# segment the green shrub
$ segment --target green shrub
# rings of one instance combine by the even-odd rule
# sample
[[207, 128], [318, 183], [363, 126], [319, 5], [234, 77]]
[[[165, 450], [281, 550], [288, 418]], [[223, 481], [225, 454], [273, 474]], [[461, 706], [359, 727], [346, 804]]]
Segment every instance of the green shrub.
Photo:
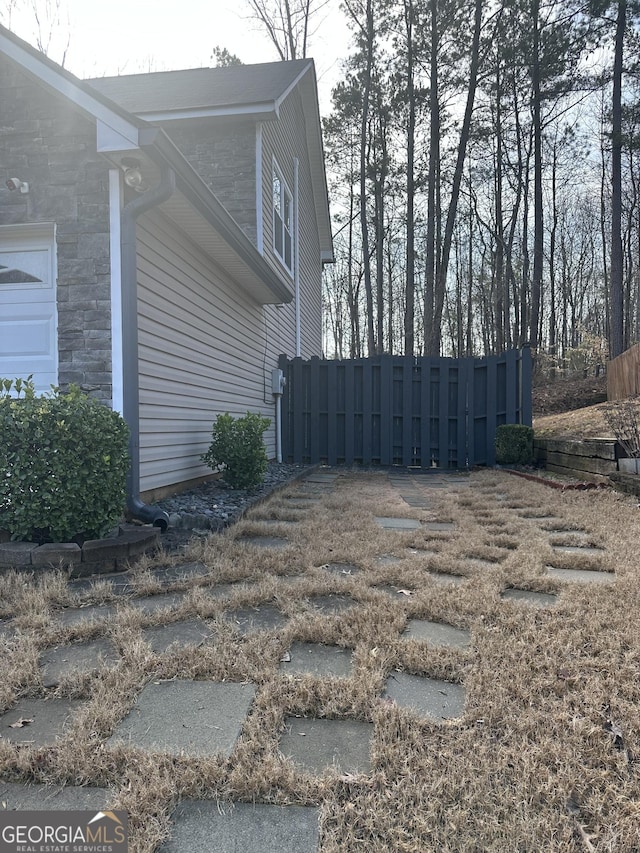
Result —
[[503, 465], [518, 464], [527, 465], [532, 463], [534, 459], [533, 446], [533, 440], [534, 432], [532, 428], [521, 424], [506, 424], [498, 426], [496, 433], [495, 447], [496, 453], [496, 462]]
[[[65, 394], [55, 390], [45, 396], [36, 396], [31, 378], [14, 382], [0, 378], [0, 529], [9, 530], [12, 539], [42, 542], [61, 542], [101, 537], [121, 519], [124, 509], [127, 471], [129, 467], [128, 428], [121, 416], [73, 386]], [[24, 396], [10, 397], [11, 388]]]
[[262, 483], [267, 466], [267, 458], [262, 436], [271, 421], [255, 413], [248, 413], [243, 417], [235, 419], [228, 413], [218, 415], [212, 429], [212, 442], [207, 453], [201, 457], [205, 464], [214, 469], [224, 466], [223, 478], [233, 489], [250, 489]]

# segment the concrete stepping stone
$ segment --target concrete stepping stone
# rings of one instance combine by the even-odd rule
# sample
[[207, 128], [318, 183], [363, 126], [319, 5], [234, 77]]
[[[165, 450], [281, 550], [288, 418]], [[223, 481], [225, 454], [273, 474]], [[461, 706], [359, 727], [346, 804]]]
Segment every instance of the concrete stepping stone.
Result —
[[111, 592], [115, 595], [120, 595], [131, 594], [135, 589], [131, 582], [131, 577], [127, 572], [117, 574], [101, 576], [97, 582], [95, 577], [73, 579], [68, 581], [68, 588], [70, 592], [81, 595], [84, 593], [90, 595], [96, 589], [98, 585], [103, 588], [105, 583], [109, 585]]
[[15, 627], [11, 621], [0, 621], [0, 642], [9, 642], [15, 637], [17, 632]]
[[289, 544], [289, 540], [283, 537], [267, 536], [240, 536], [235, 541], [236, 543], [259, 548], [276, 549], [286, 548]]
[[438, 584], [445, 585], [458, 585], [466, 582], [470, 579], [465, 576], [441, 572], [428, 572], [427, 576]]
[[567, 545], [563, 545], [551, 545], [556, 552], [570, 554], [578, 554], [586, 556], [600, 556], [604, 553], [604, 549], [584, 546]]
[[90, 642], [68, 644], [45, 650], [40, 657], [40, 666], [43, 684], [45, 688], [55, 687], [66, 679], [75, 675], [86, 675], [108, 664], [114, 664], [119, 661], [120, 657], [112, 641], [105, 638], [99, 638]]
[[379, 590], [388, 594], [399, 600], [403, 600], [406, 601], [415, 595], [416, 590], [410, 587], [405, 586], [401, 584], [399, 585], [380, 584], [373, 587], [373, 589]]
[[544, 528], [551, 534], [565, 538], [573, 537], [581, 540], [590, 538], [590, 533], [583, 529], [575, 529], [564, 527], [553, 527], [549, 526]]
[[193, 562], [181, 565], [160, 567], [151, 570], [151, 575], [165, 585], [171, 583], [200, 577], [204, 577], [210, 574], [209, 567], [199, 562]]
[[16, 810], [34, 811], [49, 810], [61, 811], [70, 810], [103, 810], [109, 801], [110, 792], [105, 789], [89, 787], [72, 786], [64, 787], [40, 784], [4, 782], [0, 781], [0, 808], [11, 811]]
[[318, 775], [329, 767], [340, 773], [367, 773], [371, 772], [370, 746], [373, 730], [373, 724], [354, 720], [335, 720], [289, 717], [285, 721], [285, 730], [280, 739], [279, 748], [282, 753], [293, 761], [295, 765], [304, 770]]
[[421, 481], [421, 486], [427, 489], [431, 489], [435, 490], [447, 488], [447, 483], [437, 480], [431, 481]]
[[167, 625], [147, 628], [142, 630], [142, 638], [150, 645], [152, 652], [159, 655], [165, 653], [173, 644], [182, 647], [203, 645], [206, 641], [212, 637], [212, 632], [206, 624], [200, 619], [193, 620], [176, 622]]
[[177, 680], [146, 684], [129, 714], [116, 727], [113, 734], [107, 741], [108, 746], [128, 745], [153, 752], [164, 752], [174, 756], [204, 757], [218, 755], [228, 757], [234, 748], [255, 696], [256, 689], [253, 684], [241, 683]]
[[318, 610], [325, 615], [336, 615], [350, 609], [359, 603], [350, 597], [331, 594], [325, 595], [320, 595], [312, 596], [307, 599], [312, 607]]
[[170, 839], [160, 847], [159, 853], [233, 853], [316, 853], [319, 841], [319, 809], [315, 807], [295, 806], [282, 806], [254, 803], [236, 803], [224, 804], [214, 801], [183, 800], [176, 808], [172, 815], [173, 824]]
[[359, 567], [349, 563], [329, 563], [319, 567], [334, 574], [341, 576], [353, 576], [361, 571]]
[[343, 677], [350, 677], [352, 670], [352, 650], [340, 647], [316, 643], [294, 642], [281, 660], [279, 669], [283, 672], [289, 674], [307, 674], [316, 676]]
[[[21, 698], [16, 706], [0, 716], [0, 734], [4, 740], [14, 743], [30, 743], [40, 746], [52, 746], [63, 736], [73, 714], [83, 704], [81, 701], [55, 698], [48, 699], [30, 698]], [[29, 720], [20, 726], [14, 725]]]
[[113, 604], [106, 604], [102, 605], [92, 605], [75, 608], [67, 608], [52, 614], [53, 618], [60, 622], [66, 627], [75, 627], [81, 623], [90, 622], [103, 621], [112, 618], [116, 613], [116, 606]]
[[303, 483], [333, 483], [338, 479], [339, 474], [335, 472], [316, 472], [304, 478]]
[[417, 496], [411, 496], [401, 495], [402, 499], [412, 508], [418, 508], [427, 509], [432, 506], [432, 502], [425, 498]]
[[446, 532], [452, 531], [456, 529], [455, 523], [449, 522], [429, 521], [431, 522], [424, 522], [422, 526], [427, 530], [431, 531]]
[[470, 644], [470, 634], [468, 630], [456, 628], [450, 625], [426, 620], [412, 619], [408, 624], [402, 636], [406, 639], [412, 639], [420, 641], [425, 641], [435, 646], [443, 646], [464, 648]]
[[584, 583], [610, 583], [615, 581], [615, 573], [592, 570], [566, 569], [547, 566], [546, 569], [547, 575], [564, 581]]
[[288, 617], [272, 603], [265, 603], [257, 606], [226, 612], [224, 617], [230, 621], [239, 632], [243, 635], [264, 631], [280, 630], [288, 621]]
[[241, 588], [252, 582], [252, 578], [251, 579], [243, 580], [226, 583], [219, 583], [206, 589], [206, 594], [216, 599], [228, 597]]
[[556, 594], [536, 592], [517, 588], [505, 589], [501, 594], [501, 599], [521, 602], [538, 607], [550, 607], [556, 605], [558, 596]]
[[451, 682], [398, 672], [391, 675], [386, 684], [385, 697], [391, 699], [399, 706], [415, 712], [422, 716], [438, 721], [442, 720], [457, 719], [463, 715], [466, 692], [462, 686]]
[[389, 530], [411, 530], [421, 528], [421, 522], [415, 519], [386, 517], [375, 517], [375, 521], [381, 528]]
[[156, 595], [127, 599], [126, 604], [131, 607], [142, 612], [145, 616], [151, 616], [157, 613], [173, 609], [181, 606], [187, 595], [187, 592], [177, 592], [173, 593], [165, 593]]

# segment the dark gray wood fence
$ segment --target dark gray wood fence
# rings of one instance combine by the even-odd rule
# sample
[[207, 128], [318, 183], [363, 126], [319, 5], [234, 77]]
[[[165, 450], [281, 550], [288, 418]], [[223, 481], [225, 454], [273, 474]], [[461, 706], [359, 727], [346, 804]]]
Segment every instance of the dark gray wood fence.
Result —
[[531, 424], [531, 354], [528, 348], [481, 359], [422, 358], [385, 355], [353, 360], [328, 360], [279, 357], [279, 367], [285, 372], [286, 384], [282, 402], [282, 444], [284, 461], [300, 463], [354, 464], [454, 468], [495, 464], [495, 435], [497, 426], [509, 423]]

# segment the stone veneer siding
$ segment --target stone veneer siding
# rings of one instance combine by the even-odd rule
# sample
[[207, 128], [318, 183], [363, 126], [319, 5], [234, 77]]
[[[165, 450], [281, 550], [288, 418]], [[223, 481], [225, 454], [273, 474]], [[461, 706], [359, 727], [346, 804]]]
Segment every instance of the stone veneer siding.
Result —
[[164, 128], [181, 152], [253, 243], [257, 246], [256, 200], [256, 130], [254, 121], [240, 121], [227, 118], [214, 120], [190, 120], [189, 126], [168, 122]]
[[25, 195], [7, 190], [3, 179], [0, 183], [0, 226], [36, 222], [55, 222], [57, 239], [59, 383], [62, 388], [73, 382], [104, 402], [111, 402], [111, 341], [108, 165], [96, 152], [96, 125], [71, 107], [67, 102], [34, 82], [8, 60], [0, 57], [0, 162], [5, 176], [16, 176], [30, 184], [30, 192]]

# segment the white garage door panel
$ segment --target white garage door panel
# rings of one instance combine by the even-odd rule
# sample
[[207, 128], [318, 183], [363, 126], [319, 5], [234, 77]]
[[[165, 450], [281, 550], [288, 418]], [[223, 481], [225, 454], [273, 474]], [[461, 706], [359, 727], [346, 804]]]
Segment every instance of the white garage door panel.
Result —
[[32, 374], [37, 391], [46, 391], [57, 382], [57, 324], [55, 242], [54, 226], [50, 224], [33, 224], [22, 226], [6, 226], [0, 229], [0, 377], [25, 378]]

